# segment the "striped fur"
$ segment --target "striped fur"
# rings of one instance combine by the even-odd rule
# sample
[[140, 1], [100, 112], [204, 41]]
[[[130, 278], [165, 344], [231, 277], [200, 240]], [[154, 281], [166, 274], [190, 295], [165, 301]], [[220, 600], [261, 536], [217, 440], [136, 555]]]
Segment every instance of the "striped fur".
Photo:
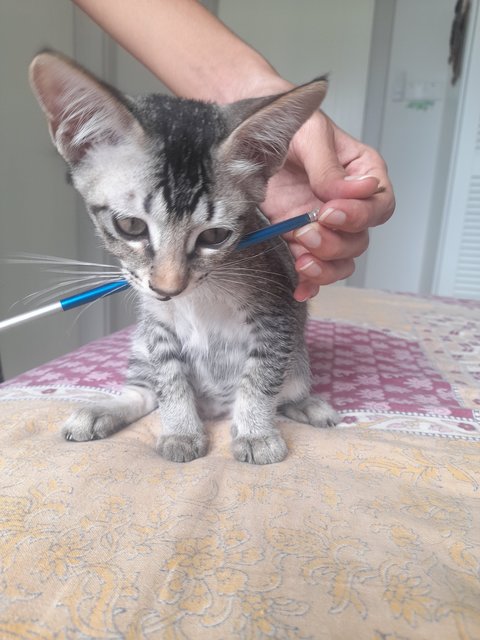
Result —
[[63, 57], [45, 52], [32, 61], [31, 85], [47, 117], [54, 142], [70, 166], [73, 184], [84, 198], [93, 222], [106, 247], [118, 258], [139, 300], [139, 318], [130, 360], [128, 380], [123, 397], [75, 412], [63, 427], [66, 439], [85, 440], [108, 436], [158, 407], [162, 427], [156, 448], [161, 455], [173, 461], [189, 461], [206, 454], [209, 445], [202, 421], [231, 415], [234, 456], [241, 461], [263, 464], [281, 461], [288, 452], [274, 421], [278, 410], [288, 417], [318, 426], [332, 426], [339, 418], [323, 400], [309, 397], [309, 365], [303, 335], [306, 316], [306, 307], [293, 299], [296, 277], [289, 251], [282, 240], [236, 252], [234, 248], [242, 236], [266, 224], [257, 206], [264, 198], [268, 178], [282, 166], [292, 136], [318, 106], [325, 92], [325, 81], [321, 79], [282, 95], [244, 101], [225, 107], [158, 95], [133, 99], [121, 96]]

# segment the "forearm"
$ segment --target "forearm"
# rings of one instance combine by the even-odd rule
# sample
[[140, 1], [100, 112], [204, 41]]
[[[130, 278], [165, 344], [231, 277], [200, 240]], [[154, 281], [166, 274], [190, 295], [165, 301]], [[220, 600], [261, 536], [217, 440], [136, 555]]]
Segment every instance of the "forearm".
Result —
[[251, 96], [279, 92], [289, 87], [262, 56], [233, 33], [196, 0], [74, 0], [76, 4], [175, 93], [180, 96], [226, 103]]

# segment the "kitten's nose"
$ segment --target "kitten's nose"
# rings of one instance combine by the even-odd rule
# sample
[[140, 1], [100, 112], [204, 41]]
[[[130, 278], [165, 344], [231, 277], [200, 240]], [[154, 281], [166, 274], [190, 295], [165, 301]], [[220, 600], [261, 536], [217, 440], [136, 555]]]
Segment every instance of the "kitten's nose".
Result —
[[148, 281], [150, 289], [163, 299], [177, 296], [185, 290], [189, 281], [189, 272], [185, 257], [178, 247], [176, 251], [172, 249], [165, 248], [161, 254], [156, 256], [150, 270]]
[[151, 282], [149, 282], [149, 288], [156, 293], [163, 299], [166, 301], [167, 300], [178, 295], [182, 292], [183, 292], [186, 287], [184, 286], [175, 290], [163, 290], [153, 286]]

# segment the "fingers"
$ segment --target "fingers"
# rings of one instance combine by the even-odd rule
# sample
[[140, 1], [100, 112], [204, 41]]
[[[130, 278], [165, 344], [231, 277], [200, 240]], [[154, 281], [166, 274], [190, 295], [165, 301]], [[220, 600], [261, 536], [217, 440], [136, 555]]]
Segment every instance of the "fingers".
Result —
[[[295, 265], [299, 274], [299, 281], [294, 293], [294, 297], [298, 302], [303, 302], [317, 295], [321, 285], [330, 284], [351, 276], [355, 269], [355, 265], [353, 259], [348, 259], [321, 263], [310, 256], [305, 255], [304, 270]], [[314, 277], [310, 277], [312, 273], [319, 274]]]
[[355, 264], [353, 259], [344, 259], [325, 262], [320, 262], [312, 256], [305, 256], [305, 259], [298, 261], [295, 265], [296, 270], [302, 275], [302, 281], [307, 278], [313, 285], [321, 286], [333, 283], [339, 280], [345, 279], [351, 276], [355, 269]]
[[294, 295], [294, 299], [300, 302], [304, 302], [312, 298], [317, 295], [321, 287], [307, 280], [303, 281], [300, 280], [295, 290]]
[[[348, 175], [343, 179], [343, 185], [337, 181], [335, 190], [337, 195], [331, 197], [329, 201], [324, 200], [326, 208], [320, 212], [323, 223], [333, 226], [332, 222], [327, 221], [333, 209], [346, 213], [346, 219], [341, 228], [346, 231], [355, 232], [385, 223], [392, 216], [395, 206], [395, 200], [392, 185], [388, 176], [387, 167], [381, 156], [373, 149], [358, 142], [340, 130], [336, 130], [336, 135], [341, 137], [344, 145], [352, 155], [352, 159], [345, 163], [345, 169]], [[369, 194], [366, 189], [372, 189]], [[376, 185], [373, 176], [377, 180]]]
[[312, 256], [321, 262], [334, 260], [351, 259], [358, 257], [368, 248], [369, 240], [368, 231], [364, 230], [357, 233], [343, 233], [339, 231], [333, 231], [324, 227], [318, 223], [313, 223], [303, 227], [295, 232], [293, 241], [290, 245], [291, 252], [297, 260], [308, 254]]
[[[368, 227], [382, 222], [382, 216], [390, 217], [394, 207], [393, 193], [389, 206], [382, 204], [378, 210], [378, 203], [372, 202], [372, 198], [366, 201], [354, 200], [343, 200], [333, 201], [320, 212], [320, 221], [302, 227], [294, 233], [289, 245], [295, 260], [295, 266], [300, 278], [294, 297], [300, 301], [308, 299], [318, 293], [319, 286], [329, 284], [349, 277], [355, 270], [354, 259], [364, 253], [369, 245]], [[389, 196], [384, 192], [377, 196]]]
[[294, 295], [296, 300], [303, 301], [317, 295], [320, 285], [326, 285], [351, 276], [355, 269], [354, 258], [362, 254], [368, 246], [369, 239], [367, 230], [354, 234], [335, 232], [322, 227], [317, 222], [296, 231], [294, 240], [290, 242], [289, 247], [295, 259], [295, 267], [299, 277], [299, 282]]
[[325, 226], [332, 229], [338, 229], [346, 232], [357, 233], [370, 227], [377, 226], [386, 222], [392, 216], [395, 206], [395, 200], [391, 188], [385, 187], [385, 190], [380, 192], [369, 198], [364, 200], [358, 199], [339, 199], [328, 201], [319, 214], [319, 221]]

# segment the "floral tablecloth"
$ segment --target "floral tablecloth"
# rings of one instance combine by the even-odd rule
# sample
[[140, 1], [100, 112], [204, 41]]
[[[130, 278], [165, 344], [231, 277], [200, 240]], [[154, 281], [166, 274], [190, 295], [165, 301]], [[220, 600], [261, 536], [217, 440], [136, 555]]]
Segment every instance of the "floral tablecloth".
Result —
[[156, 412], [107, 440], [84, 443], [65, 442], [58, 429], [74, 406], [119, 392], [127, 361], [130, 330], [120, 332], [0, 385], [0, 639], [135, 639], [210, 640], [235, 638], [373, 640], [445, 639], [478, 640], [480, 628], [480, 304], [342, 288], [328, 288], [315, 300], [307, 333], [316, 392], [330, 399], [345, 419], [337, 429], [318, 430], [286, 420], [278, 422], [291, 451], [285, 462], [260, 468], [236, 462], [230, 454], [228, 422], [210, 423], [211, 449], [206, 457], [184, 465], [161, 460], [153, 450], [161, 420]]

